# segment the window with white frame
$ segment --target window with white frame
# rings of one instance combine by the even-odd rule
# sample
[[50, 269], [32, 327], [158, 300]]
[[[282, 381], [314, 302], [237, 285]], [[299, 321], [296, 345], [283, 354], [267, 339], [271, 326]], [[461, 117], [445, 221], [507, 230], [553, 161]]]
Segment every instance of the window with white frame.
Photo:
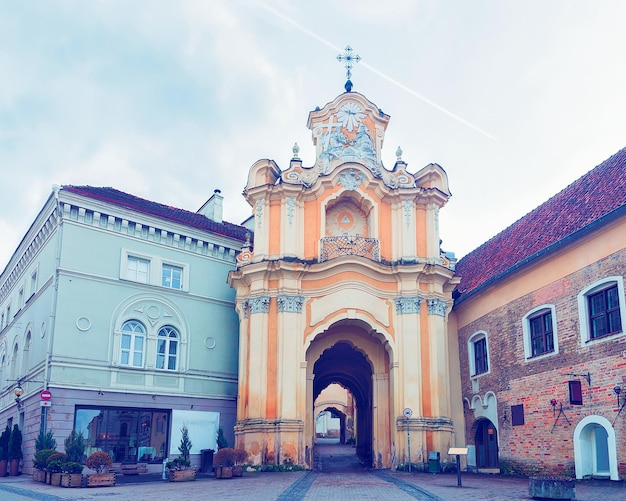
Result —
[[623, 323], [626, 310], [624, 292], [623, 277], [618, 276], [606, 278], [591, 285], [579, 293], [578, 298], [581, 342], [586, 343], [606, 338], [623, 333]]
[[35, 294], [37, 290], [37, 270], [36, 270], [31, 274], [30, 293], [31, 296]]
[[179, 336], [177, 330], [170, 326], [165, 326], [160, 329], [157, 338], [156, 369], [172, 370], [173, 371], [177, 369], [178, 342]]
[[142, 283], [149, 283], [150, 273], [150, 260], [130, 255], [127, 258], [126, 279]]
[[175, 265], [164, 263], [162, 266], [162, 279], [161, 286], [179, 290], [182, 289], [183, 283], [183, 268]]
[[489, 359], [487, 334], [483, 330], [472, 335], [468, 341], [468, 350], [470, 374], [472, 376], [476, 376], [490, 372], [489, 371]]
[[122, 325], [121, 332], [121, 341], [120, 364], [133, 367], [143, 367], [144, 352], [146, 337], [145, 327], [139, 322], [135, 320], [129, 320]]
[[554, 305], [547, 304], [535, 308], [528, 312], [522, 319], [522, 325], [523, 329], [525, 358], [529, 359], [558, 353], [558, 345], [556, 315], [556, 311]]

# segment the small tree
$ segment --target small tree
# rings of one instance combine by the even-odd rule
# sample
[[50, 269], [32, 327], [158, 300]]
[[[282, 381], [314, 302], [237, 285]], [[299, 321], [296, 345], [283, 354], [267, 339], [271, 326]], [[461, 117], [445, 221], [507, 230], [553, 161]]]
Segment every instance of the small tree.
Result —
[[81, 463], [83, 459], [83, 455], [85, 450], [86, 444], [82, 432], [77, 433], [73, 429], [70, 435], [66, 439], [64, 443], [66, 453], [68, 457], [68, 462], [76, 462]]
[[18, 460], [22, 459], [22, 434], [17, 424], [15, 424], [12, 431], [10, 435], [8, 448], [9, 450], [9, 460]]
[[224, 435], [223, 430], [221, 427], [218, 429], [217, 440], [217, 444], [218, 450], [223, 448], [227, 448], [228, 446], [228, 442]]
[[178, 449], [182, 458], [186, 461], [189, 461], [190, 451], [192, 447], [192, 443], [189, 438], [188, 427], [184, 424], [181, 429], [181, 440]]
[[53, 432], [51, 431], [45, 433], [41, 430], [35, 442], [35, 446], [36, 452], [38, 451], [50, 449], [56, 449], [56, 441], [53, 436]]
[[5, 429], [0, 436], [0, 449], [2, 449], [2, 453], [0, 456], [0, 460], [8, 460], [9, 442], [11, 431], [8, 424]]

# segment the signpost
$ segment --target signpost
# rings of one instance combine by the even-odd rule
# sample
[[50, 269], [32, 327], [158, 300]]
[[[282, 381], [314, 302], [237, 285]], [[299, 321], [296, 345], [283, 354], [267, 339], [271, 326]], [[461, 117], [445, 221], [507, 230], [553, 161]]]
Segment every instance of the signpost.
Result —
[[404, 408], [403, 414], [406, 419], [407, 428], [408, 454], [408, 470], [410, 474], [411, 472], [411, 463], [410, 440], [410, 424], [409, 419], [412, 415], [412, 409], [408, 408]]
[[457, 484], [458, 487], [462, 487], [461, 477], [460, 456], [463, 455], [467, 455], [468, 449], [467, 447], [463, 448], [457, 447], [451, 447], [448, 451], [448, 455], [456, 455]]
[[48, 390], [44, 390], [40, 392], [40, 397], [42, 401], [47, 401], [51, 400], [52, 396], [51, 392]]

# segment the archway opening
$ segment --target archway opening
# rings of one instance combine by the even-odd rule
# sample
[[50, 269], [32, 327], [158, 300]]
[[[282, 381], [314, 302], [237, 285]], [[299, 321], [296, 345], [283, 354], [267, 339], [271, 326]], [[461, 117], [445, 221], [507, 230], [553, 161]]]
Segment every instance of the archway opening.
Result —
[[354, 419], [355, 415], [354, 398], [351, 392], [346, 388], [337, 383], [333, 383], [326, 387], [315, 400], [314, 405], [314, 413], [316, 421], [315, 436], [315, 443], [325, 443], [329, 444], [334, 443], [351, 445], [355, 444]]
[[[322, 391], [334, 383], [339, 385], [349, 391], [352, 396], [354, 404], [354, 439], [356, 447], [356, 453], [364, 464], [372, 464], [372, 436], [373, 432], [372, 417], [372, 404], [373, 396], [372, 377], [373, 371], [370, 363], [365, 356], [350, 343], [345, 341], [339, 341], [323, 352], [314, 365], [313, 398], [314, 403], [318, 398]], [[345, 422], [344, 424], [344, 441], [345, 439]]]

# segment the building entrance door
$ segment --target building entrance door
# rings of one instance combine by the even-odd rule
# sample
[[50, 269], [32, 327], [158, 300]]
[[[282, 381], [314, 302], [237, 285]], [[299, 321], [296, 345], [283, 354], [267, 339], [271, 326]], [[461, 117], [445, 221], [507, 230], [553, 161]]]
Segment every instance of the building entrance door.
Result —
[[492, 422], [487, 419], [481, 419], [478, 425], [475, 438], [477, 462], [477, 468], [499, 468], [498, 455], [498, 448], [497, 431]]

